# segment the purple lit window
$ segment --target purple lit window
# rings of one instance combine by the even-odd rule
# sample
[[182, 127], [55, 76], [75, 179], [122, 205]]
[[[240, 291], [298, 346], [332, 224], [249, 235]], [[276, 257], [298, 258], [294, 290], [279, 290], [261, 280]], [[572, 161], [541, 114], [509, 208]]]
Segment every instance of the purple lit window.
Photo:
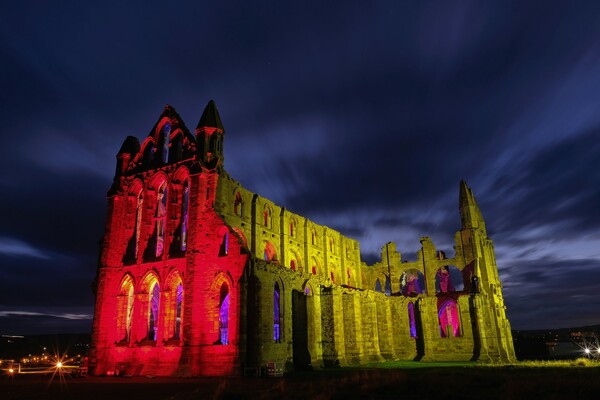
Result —
[[274, 288], [274, 342], [280, 342], [281, 337], [280, 326], [280, 291], [278, 283], [275, 283]]
[[163, 164], [168, 162], [169, 148], [169, 142], [171, 129], [171, 125], [168, 123], [164, 125], [164, 126], [161, 133], [162, 133], [162, 139], [161, 137], [162, 145], [162, 160]]
[[438, 312], [440, 328], [440, 337], [446, 337], [450, 336], [450, 332], [454, 337], [460, 336], [460, 323], [458, 310], [458, 306], [455, 300], [449, 299], [443, 303]]
[[375, 291], [382, 293], [383, 293], [383, 292], [380, 280], [378, 278], [376, 281], [375, 287]]
[[160, 288], [158, 284], [159, 283], [155, 283], [152, 288], [150, 293], [149, 316], [148, 332], [147, 339], [155, 341], [156, 339], [158, 329], [157, 325], [158, 321], [158, 315], [160, 295]]
[[221, 291], [221, 298], [219, 316], [219, 330], [220, 328], [219, 336], [219, 340], [220, 344], [227, 345], [228, 343], [228, 327], [229, 305], [229, 296], [227, 284], [223, 284]]
[[183, 292], [183, 287], [180, 283], [177, 287], [176, 301], [175, 326], [175, 330], [173, 338], [176, 339], [180, 339], [181, 335], [182, 308]]
[[409, 303], [408, 306], [409, 325], [410, 329], [410, 337], [413, 338], [417, 338], [417, 334], [415, 316], [414, 307], [413, 303]]

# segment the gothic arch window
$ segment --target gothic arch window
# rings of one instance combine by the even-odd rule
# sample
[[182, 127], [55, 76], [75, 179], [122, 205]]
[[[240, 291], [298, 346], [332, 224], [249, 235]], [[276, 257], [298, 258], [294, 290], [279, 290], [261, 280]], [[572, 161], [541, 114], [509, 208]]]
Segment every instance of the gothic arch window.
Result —
[[351, 286], [351, 282], [352, 272], [350, 268], [347, 268], [347, 285], [350, 286]]
[[415, 316], [414, 304], [410, 301], [408, 304], [408, 311], [409, 327], [410, 337], [416, 339], [417, 337], [416, 321]]
[[445, 299], [441, 304], [438, 309], [438, 314], [440, 329], [440, 337], [444, 338], [452, 336], [453, 337], [457, 337], [461, 336], [460, 329], [460, 323], [459, 310], [458, 305], [454, 299]]
[[229, 321], [229, 312], [230, 300], [229, 289], [226, 283], [223, 283], [220, 290], [219, 315], [219, 338], [217, 344], [225, 345], [229, 344], [229, 333], [228, 329]]
[[312, 245], [316, 245], [316, 235], [317, 237], [315, 229], [311, 229], [311, 243]]
[[165, 300], [165, 327], [164, 338], [168, 338], [170, 340], [180, 340], [182, 332], [183, 306], [183, 299], [184, 291], [182, 279], [177, 271], [171, 273], [171, 274], [165, 285], [166, 291], [164, 298]]
[[451, 265], [447, 265], [440, 268], [436, 273], [436, 292], [441, 293], [450, 293], [459, 291], [463, 291], [464, 287], [463, 276], [461, 271], [456, 267]]
[[156, 244], [155, 255], [158, 257], [162, 255], [164, 248], [165, 228], [167, 220], [167, 205], [168, 191], [167, 182], [165, 181], [160, 185], [157, 196], [157, 205], [155, 217], [156, 221]]
[[410, 269], [405, 271], [401, 274], [400, 280], [400, 284], [401, 294], [405, 296], [412, 297], [416, 296], [420, 294], [425, 293], [425, 282], [423, 274], [421, 271], [414, 269]]
[[118, 342], [129, 343], [131, 338], [132, 318], [133, 314], [134, 296], [134, 287], [132, 278], [128, 275], [124, 278], [120, 287], [117, 302], [117, 334], [116, 336]]
[[181, 339], [182, 314], [183, 308], [182, 309], [183, 302], [183, 286], [180, 282], [176, 289], [175, 296], [176, 296], [175, 301], [175, 327], [174, 331], [173, 338], [178, 340]]
[[181, 251], [185, 251], [187, 249], [188, 231], [188, 222], [190, 189], [188, 179], [184, 183], [182, 190], [182, 200], [181, 223], [181, 245], [180, 247]]
[[290, 236], [294, 238], [297, 237], [297, 224], [295, 219], [294, 218], [290, 220], [289, 228], [290, 232]]
[[234, 214], [243, 217], [243, 199], [241, 194], [238, 190], [235, 195], [234, 200]]
[[220, 244], [219, 256], [224, 256], [228, 255], [229, 234], [228, 232], [224, 232], [223, 234], [222, 232], [221, 246]]
[[135, 217], [133, 235], [132, 239], [133, 249], [133, 258], [137, 259], [139, 253], [140, 243], [140, 237], [142, 221], [143, 201], [143, 190], [140, 189], [135, 201]]
[[375, 291], [378, 292], [383, 293], [383, 291], [381, 283], [379, 279], [377, 279], [375, 283]]
[[313, 265], [311, 269], [312, 275], [317, 275], [317, 267]]
[[267, 205], [264, 209], [263, 214], [263, 218], [264, 226], [270, 229], [271, 227], [272, 229], [272, 212], [271, 210]]
[[276, 250], [273, 244], [272, 243], [267, 241], [264, 245], [264, 260], [267, 261], [276, 261], [277, 259], [277, 255]]
[[156, 341], [157, 337], [158, 327], [158, 322], [160, 298], [160, 287], [157, 281], [155, 279], [150, 286], [149, 294], [148, 313], [148, 318], [147, 340]]
[[389, 276], [386, 276], [385, 283], [385, 285], [384, 292], [386, 296], [390, 296], [391, 294], [391, 282]]
[[274, 287], [274, 318], [273, 329], [274, 341], [279, 344], [281, 340], [281, 306], [280, 308], [281, 303], [280, 300], [281, 296], [280, 287], [278, 283], [279, 282], [275, 282]]
[[163, 164], [167, 164], [169, 160], [169, 142], [171, 130], [171, 126], [170, 123], [165, 123], [160, 131], [160, 135], [159, 144], [161, 148], [161, 160]]
[[330, 278], [333, 283], [335, 283], [335, 275], [333, 271], [331, 271], [330, 274]]

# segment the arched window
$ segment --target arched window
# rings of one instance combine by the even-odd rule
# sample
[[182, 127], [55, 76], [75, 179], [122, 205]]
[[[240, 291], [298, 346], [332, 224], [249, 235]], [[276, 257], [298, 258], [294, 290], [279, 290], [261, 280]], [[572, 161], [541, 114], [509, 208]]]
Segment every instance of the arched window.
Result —
[[169, 157], [169, 142], [171, 129], [171, 125], [167, 122], [163, 127], [161, 131], [160, 143], [162, 144], [161, 160], [163, 164], [164, 164], [168, 163]]
[[381, 283], [379, 279], [377, 279], [375, 285], [375, 291], [378, 292], [383, 293], [383, 291]]
[[264, 255], [264, 260], [267, 261], [276, 261], [277, 259], [277, 255], [276, 250], [273, 244], [269, 242], [265, 242]]
[[138, 259], [137, 258], [139, 251], [140, 232], [141, 228], [142, 220], [143, 192], [141, 189], [137, 197], [136, 204], [135, 220], [134, 229], [133, 235], [134, 235], [133, 239], [134, 251], [134, 259]]
[[351, 286], [351, 274], [352, 276], [351, 269], [349, 268], [347, 268], [347, 285], [350, 286]]
[[456, 337], [460, 337], [460, 322], [458, 309], [458, 305], [454, 299], [448, 299], [443, 301], [439, 307], [438, 315], [439, 319], [440, 331], [440, 337], [445, 338], [451, 336]]
[[158, 325], [158, 317], [160, 297], [160, 288], [158, 282], [154, 282], [150, 289], [149, 294], [148, 321], [148, 328], [147, 339], [150, 340], [155, 341], [157, 337]]
[[181, 219], [182, 217], [181, 228], [181, 245], [180, 249], [184, 252], [187, 248], [187, 234], [188, 224], [189, 202], [189, 183], [186, 179], [183, 186], [182, 197], [182, 214]]
[[330, 278], [333, 283], [335, 283], [335, 276], [333, 271], [331, 271], [330, 274]]
[[289, 226], [290, 232], [290, 236], [295, 238], [297, 234], [297, 229], [296, 231], [297, 224], [295, 219], [292, 219], [290, 222]]
[[312, 273], [313, 275], [317, 275], [317, 268], [316, 266], [312, 266]]
[[227, 232], [223, 234], [220, 248], [219, 255], [220, 256], [226, 256], [228, 253], [228, 241], [229, 235]]
[[183, 292], [183, 287], [180, 282], [176, 289], [175, 310], [175, 324], [173, 338], [178, 340], [181, 339], [182, 310]]
[[156, 220], [156, 248], [155, 255], [158, 257], [163, 254], [164, 244], [165, 227], [167, 219], [167, 201], [168, 193], [167, 182], [163, 182], [159, 189], [157, 196], [157, 206], [155, 218]]
[[414, 305], [412, 302], [409, 302], [408, 307], [409, 326], [410, 332], [410, 337], [413, 338], [417, 338], [417, 333], [415, 316]]
[[243, 203], [242, 196], [240, 192], [236, 192], [234, 200], [234, 214], [243, 217]]
[[280, 324], [281, 319], [280, 316], [281, 309], [280, 306], [280, 291], [279, 284], [276, 282], [274, 286], [274, 316], [273, 333], [275, 342], [279, 343], [281, 339]]
[[291, 259], [290, 264], [290, 269], [293, 271], [297, 270], [296, 269], [296, 261], [293, 259]]
[[271, 228], [272, 220], [272, 214], [270, 208], [266, 207], [265, 208], [263, 213], [264, 221], [264, 226], [268, 228]]
[[311, 229], [311, 243], [312, 245], [316, 245], [316, 231], [313, 229]]
[[403, 272], [400, 278], [400, 284], [401, 294], [405, 296], [416, 296], [425, 292], [425, 283], [423, 273], [415, 269], [410, 269]]
[[391, 294], [391, 282], [389, 276], [386, 276], [385, 285], [385, 289], [384, 291], [386, 296], [390, 296]]
[[227, 345], [228, 343], [228, 329], [229, 309], [230, 299], [228, 287], [226, 283], [222, 284], [220, 292], [219, 319], [219, 335], [218, 344]]
[[123, 281], [120, 288], [117, 305], [117, 333], [116, 337], [118, 341], [128, 343], [131, 338], [131, 333], [134, 297], [134, 290], [132, 278], [127, 276]]
[[436, 274], [436, 291], [439, 293], [450, 293], [464, 290], [464, 285], [462, 272], [456, 267], [451, 265], [441, 267]]

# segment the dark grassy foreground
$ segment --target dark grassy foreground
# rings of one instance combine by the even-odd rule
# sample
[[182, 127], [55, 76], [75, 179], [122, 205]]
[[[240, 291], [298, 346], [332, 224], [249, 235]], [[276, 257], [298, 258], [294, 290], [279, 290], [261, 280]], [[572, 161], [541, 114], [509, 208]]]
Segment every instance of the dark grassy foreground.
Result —
[[390, 365], [386, 368], [340, 369], [291, 374], [283, 378], [195, 378], [185, 379], [163, 378], [123, 378], [93, 377], [60, 379], [56, 376], [51, 381], [50, 376], [39, 375], [35, 376], [20, 375], [14, 378], [2, 377], [0, 384], [0, 399], [70, 399], [147, 400], [170, 399], [176, 400], [203, 399], [350, 399], [358, 398], [371, 399], [409, 398], [414, 399], [511, 399], [518, 398], [537, 399], [592, 399], [600, 397], [600, 367], [575, 367], [505, 366], [499, 367], [464, 365], [447, 366], [403, 363], [403, 365]]

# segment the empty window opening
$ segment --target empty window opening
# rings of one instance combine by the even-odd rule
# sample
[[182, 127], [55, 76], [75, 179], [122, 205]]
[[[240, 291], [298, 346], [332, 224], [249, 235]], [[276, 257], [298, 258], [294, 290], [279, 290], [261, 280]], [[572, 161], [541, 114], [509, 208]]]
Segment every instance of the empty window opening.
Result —
[[405, 296], [416, 296], [425, 292], [425, 283], [423, 273], [415, 269], [411, 269], [403, 272], [400, 278], [400, 282], [401, 294]]
[[239, 192], [237, 192], [235, 196], [234, 203], [234, 214], [240, 216], [241, 218], [243, 212], [243, 208], [242, 203], [243, 205], [241, 193]]
[[162, 151], [162, 162], [166, 164], [167, 162], [168, 164], [169, 154], [169, 142], [171, 129], [171, 125], [168, 123], [163, 126], [161, 133]]
[[455, 267], [456, 266], [448, 265], [440, 268], [436, 273], [436, 291], [439, 293], [450, 293], [458, 291], [462, 291], [464, 288], [463, 277], [462, 272]]
[[229, 234], [227, 233], [226, 232], [223, 236], [220, 247], [219, 254], [220, 256], [224, 256], [228, 255], [228, 242]]

